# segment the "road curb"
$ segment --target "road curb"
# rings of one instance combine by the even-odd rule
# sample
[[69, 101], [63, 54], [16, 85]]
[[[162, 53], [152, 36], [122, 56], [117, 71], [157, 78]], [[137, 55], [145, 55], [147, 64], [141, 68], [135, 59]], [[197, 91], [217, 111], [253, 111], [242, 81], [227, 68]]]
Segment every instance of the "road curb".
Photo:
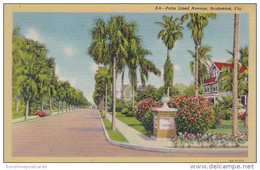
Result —
[[102, 119], [99, 113], [98, 112], [105, 136], [106, 139], [110, 144], [125, 148], [130, 149], [145, 151], [157, 152], [172, 153], [189, 153], [208, 154], [243, 154], [248, 153], [248, 149], [246, 148], [240, 148], [236, 149], [230, 148], [222, 149], [224, 148], [218, 149], [210, 148], [159, 148], [142, 146], [138, 145], [134, 145], [129, 143], [118, 142], [110, 139], [104, 124]]
[[47, 119], [52, 117], [61, 115], [70, 113], [73, 111], [67, 111], [69, 112], [65, 112], [60, 114], [53, 114], [52, 112], [52, 115], [43, 117], [37, 117], [33, 119], [27, 119], [27, 121], [24, 121], [12, 122], [12, 126], [21, 125], [22, 124], [31, 122], [40, 120]]

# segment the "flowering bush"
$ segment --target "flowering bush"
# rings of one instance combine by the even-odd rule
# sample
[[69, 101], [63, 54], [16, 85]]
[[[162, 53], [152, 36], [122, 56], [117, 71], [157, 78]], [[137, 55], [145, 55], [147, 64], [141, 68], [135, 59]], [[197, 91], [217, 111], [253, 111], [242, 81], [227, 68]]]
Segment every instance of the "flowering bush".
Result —
[[176, 122], [178, 126], [177, 127], [177, 132], [187, 133], [191, 133], [195, 134], [200, 133], [205, 133], [208, 129], [214, 125], [214, 118], [215, 120], [214, 113], [211, 103], [201, 97], [191, 97], [187, 95], [179, 97], [178, 96], [174, 97], [171, 97], [171, 98], [168, 104], [170, 107], [178, 109], [177, 114]]
[[246, 113], [243, 113], [239, 115], [239, 119], [241, 120], [245, 120]]
[[143, 100], [143, 101], [135, 106], [134, 111], [137, 119], [141, 121], [143, 126], [144, 126], [147, 131], [153, 131], [153, 116], [151, 108], [154, 107], [160, 107], [160, 104], [153, 99], [148, 98], [148, 99]]
[[248, 141], [248, 134], [246, 133], [238, 133], [231, 135], [224, 135], [211, 133], [199, 134], [201, 133], [195, 134], [191, 134], [193, 133], [188, 134], [187, 132], [183, 133], [179, 132], [177, 136], [172, 138], [172, 140], [174, 147], [220, 147], [218, 146], [225, 147], [233, 147], [246, 146]]
[[39, 109], [36, 113], [36, 115], [40, 116], [41, 117], [45, 117], [47, 115], [44, 111], [40, 110]]

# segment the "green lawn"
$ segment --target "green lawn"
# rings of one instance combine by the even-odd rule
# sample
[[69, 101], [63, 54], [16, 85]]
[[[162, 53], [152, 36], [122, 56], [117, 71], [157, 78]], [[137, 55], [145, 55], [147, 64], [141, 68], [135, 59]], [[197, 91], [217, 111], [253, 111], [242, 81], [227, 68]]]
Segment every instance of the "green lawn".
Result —
[[111, 123], [108, 119], [104, 118], [104, 117], [101, 113], [102, 120], [104, 124], [110, 139], [115, 141], [122, 142], [127, 142], [127, 141], [124, 137], [117, 129], [114, 131], [111, 129]]
[[[134, 117], [128, 117], [120, 112], [118, 112], [117, 111], [116, 116], [119, 120], [123, 122], [129, 126], [135, 129], [145, 135], [150, 136], [152, 135], [152, 132], [150, 132], [146, 131], [144, 127], [140, 124], [142, 123]], [[111, 112], [108, 113], [111, 114]]]
[[[209, 129], [208, 132], [223, 134], [232, 134], [232, 120], [222, 120], [220, 125], [215, 129]], [[244, 126], [244, 121], [239, 120], [238, 122], [239, 128], [239, 132], [248, 132], [248, 128]]]
[[12, 123], [14, 124], [23, 123], [24, 122], [31, 121], [36, 119], [40, 119], [42, 117], [36, 117], [34, 118], [28, 119], [24, 120], [26, 119], [19, 121]]
[[[25, 114], [20, 112], [16, 112], [18, 113], [13, 113], [12, 115], [12, 119], [16, 119], [19, 118], [24, 117]], [[51, 111], [53, 112], [51, 113], [58, 112], [58, 111], [59, 110], [55, 109]], [[44, 112], [47, 114], [50, 112], [47, 110]], [[62, 112], [61, 111], [61, 113], [62, 113]]]
[[[115, 113], [117, 114], [116, 117], [121, 121], [145, 135], [150, 136], [152, 135], [152, 132], [147, 132], [143, 126], [142, 127], [141, 122], [134, 117], [126, 117], [126, 115], [122, 114], [119, 112]], [[222, 120], [220, 125], [215, 129], [209, 129], [208, 132], [222, 134], [232, 134], [232, 120]], [[239, 132], [248, 132], [248, 128], [244, 126], [244, 121], [239, 120], [238, 122], [239, 126]], [[111, 112], [108, 113], [111, 114]]]

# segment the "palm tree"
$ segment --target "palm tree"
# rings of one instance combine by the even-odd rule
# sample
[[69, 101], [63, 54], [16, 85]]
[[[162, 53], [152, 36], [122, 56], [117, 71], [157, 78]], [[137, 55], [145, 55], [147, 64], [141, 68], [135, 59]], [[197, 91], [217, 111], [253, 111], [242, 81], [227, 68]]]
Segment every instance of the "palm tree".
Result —
[[141, 83], [144, 87], [145, 85], [146, 79], [147, 81], [149, 77], [149, 73], [152, 73], [160, 76], [161, 74], [160, 70], [157, 68], [156, 67], [154, 63], [144, 57], [147, 57], [145, 56], [151, 53], [147, 50], [141, 47], [138, 47], [137, 54], [138, 55], [133, 55], [133, 57], [129, 57], [129, 59], [127, 63], [127, 65], [129, 69], [129, 78], [132, 88], [132, 110], [134, 110], [135, 96], [135, 92], [137, 88], [137, 71], [138, 69], [140, 73]]
[[208, 24], [208, 18], [214, 19], [216, 18], [216, 14], [214, 13], [187, 13], [181, 17], [181, 21], [184, 22], [189, 18], [190, 18], [190, 20], [187, 25], [188, 28], [192, 31], [191, 35], [195, 44], [195, 95], [197, 98], [199, 91], [199, 49], [201, 45], [203, 36], [204, 36], [203, 30]]
[[21, 63], [21, 57], [25, 56], [24, 55], [24, 50], [23, 52], [22, 48], [25, 47], [25, 39], [20, 33], [20, 29], [21, 28], [17, 27], [13, 30], [12, 41], [12, 55], [13, 59], [12, 70], [13, 71], [12, 78], [12, 90], [15, 101], [15, 111], [18, 111], [20, 96], [21, 98], [21, 90], [22, 90], [20, 86], [17, 82], [17, 79], [21, 73], [24, 67], [23, 66]]
[[[110, 68], [104, 67], [99, 66], [97, 71], [95, 75], [95, 82], [96, 80], [95, 90], [98, 90], [99, 97], [100, 101], [99, 104], [101, 104], [105, 111], [104, 116], [106, 116], [107, 110], [107, 101], [108, 91], [108, 87], [110, 87], [111, 73]], [[105, 103], [103, 102], [104, 100], [105, 98]], [[103, 106], [104, 104], [105, 106], [105, 107]], [[102, 111], [103, 113], [103, 108]]]
[[239, 22], [240, 14], [237, 14], [237, 12], [234, 16], [234, 35], [233, 52], [233, 99], [232, 103], [233, 115], [233, 131], [232, 129], [233, 134], [234, 134], [238, 132], [238, 54], [239, 46], [238, 48], [239, 38]]
[[56, 96], [56, 89], [55, 89], [57, 81], [58, 78], [55, 75], [55, 59], [53, 58], [48, 58], [47, 60], [47, 64], [49, 75], [50, 75], [49, 80], [49, 85], [47, 87], [47, 94], [49, 97], [49, 113], [51, 116], [52, 106], [52, 99], [55, 94]]
[[[19, 58], [20, 62], [18, 62], [15, 69], [14, 70], [14, 74], [17, 75], [16, 79], [16, 83], [18, 84], [21, 89], [21, 96], [23, 97], [26, 104], [25, 117], [25, 119], [27, 119], [29, 114], [29, 111], [30, 101], [36, 97], [38, 93], [37, 86], [37, 77], [43, 76], [42, 75], [42, 69], [38, 70], [39, 67], [34, 53], [32, 53], [35, 43], [34, 41], [25, 39], [26, 46], [24, 48], [22, 54]], [[19, 73], [16, 72], [20, 71], [19, 72]]]
[[112, 16], [106, 25], [103, 19], [96, 19], [96, 26], [91, 30], [92, 38], [92, 43], [88, 50], [89, 55], [93, 58], [96, 63], [99, 64], [110, 65], [113, 69], [113, 102], [112, 123], [112, 130], [116, 129], [115, 123], [116, 115], [116, 78], [118, 73], [117, 69], [121, 70], [125, 65], [125, 59], [127, 55], [128, 42], [126, 37], [128, 25], [124, 17], [125, 16]]
[[62, 101], [62, 113], [63, 111], [63, 105], [64, 91], [63, 83], [62, 81], [58, 81], [56, 84], [55, 88], [56, 94], [56, 96], [55, 96], [58, 102], [58, 113], [60, 113], [61, 107], [61, 105], [60, 105]]
[[[248, 126], [248, 83], [248, 46], [243, 47], [245, 48], [240, 48], [239, 52], [240, 56], [239, 60], [238, 61], [238, 73], [239, 71], [238, 78], [238, 82], [237, 86], [238, 90], [238, 96], [245, 95], [246, 95], [246, 102], [245, 106], [246, 110], [245, 115], [246, 113], [244, 124], [246, 126]], [[221, 74], [223, 75], [220, 79], [219, 83], [220, 83], [222, 88], [226, 91], [232, 91], [233, 89], [233, 84], [229, 83], [232, 81], [233, 81], [233, 77], [234, 73], [233, 72], [233, 68], [231, 68], [227, 66], [226, 66], [222, 68], [223, 73]], [[226, 50], [227, 52], [233, 56], [234, 56], [232, 51]], [[234, 62], [233, 58], [232, 58], [227, 61], [228, 62], [232, 63]], [[241, 71], [242, 67], [245, 67], [245, 70]]]
[[158, 39], [161, 39], [167, 48], [167, 58], [166, 62], [164, 66], [164, 80], [165, 86], [168, 90], [167, 89], [167, 94], [169, 97], [169, 88], [173, 86], [173, 66], [170, 60], [170, 52], [173, 48], [175, 44], [176, 41], [182, 39], [183, 37], [182, 31], [183, 29], [182, 25], [181, 27], [180, 18], [176, 17], [174, 21], [172, 16], [169, 17], [164, 15], [163, 17], [163, 21], [165, 22], [155, 22], [163, 28], [158, 34]]
[[[210, 64], [208, 63], [212, 62], [211, 58], [213, 57], [209, 54], [208, 54], [211, 50], [211, 46], [205, 45], [204, 45], [199, 48], [199, 75], [200, 75], [198, 80], [200, 85], [208, 78], [208, 74], [207, 73], [210, 66]], [[193, 76], [195, 75], [194, 68], [194, 61], [192, 61], [191, 60], [190, 65], [191, 72]], [[194, 59], [195, 57], [195, 53], [191, 50], [187, 50]]]

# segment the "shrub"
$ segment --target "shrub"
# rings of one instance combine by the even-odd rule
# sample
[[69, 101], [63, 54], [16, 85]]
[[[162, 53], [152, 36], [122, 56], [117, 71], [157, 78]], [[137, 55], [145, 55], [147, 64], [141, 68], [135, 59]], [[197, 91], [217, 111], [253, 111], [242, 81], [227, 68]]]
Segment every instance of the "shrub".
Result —
[[215, 111], [219, 113], [222, 120], [228, 120], [232, 119], [232, 95], [227, 95], [226, 97], [222, 96], [221, 98], [216, 98], [217, 102], [217, 104], [215, 104], [214, 109]]
[[177, 113], [176, 122], [178, 126], [177, 127], [177, 132], [188, 133], [193, 133], [195, 134], [200, 133], [204, 133], [211, 127], [213, 127], [215, 121], [214, 120], [214, 111], [210, 102], [201, 97], [191, 97], [187, 95], [179, 97], [171, 97], [171, 98], [168, 104], [172, 108], [176, 108], [178, 109]]
[[126, 107], [122, 109], [121, 113], [126, 115], [129, 111], [130, 110]]
[[217, 126], [221, 124], [221, 119], [225, 120], [222, 118], [225, 118], [224, 115], [221, 115], [221, 109], [220, 108], [215, 106], [216, 107], [213, 107], [215, 115], [215, 119], [213, 120], [215, 120], [213, 126], [210, 128], [214, 129], [218, 127]]
[[38, 115], [40, 117], [45, 117], [47, 115], [44, 111], [40, 110], [39, 109], [36, 113], [36, 115]]
[[157, 102], [153, 99], [148, 98], [136, 105], [135, 110], [134, 108], [134, 112], [135, 114], [137, 119], [140, 120], [146, 131], [153, 131], [153, 116], [151, 108], [154, 107], [158, 107], [160, 106], [158, 102]]
[[117, 99], [116, 104], [116, 110], [117, 112], [121, 112], [124, 106], [124, 101], [119, 99]]
[[239, 119], [241, 120], [245, 120], [246, 113], [243, 113], [239, 115]]
[[155, 86], [149, 85], [148, 86], [146, 89], [147, 90], [141, 90], [141, 91], [137, 89], [136, 93], [136, 97], [135, 98], [137, 102], [143, 101], [148, 98], [154, 99], [156, 100], [160, 100], [160, 96], [161, 97], [157, 89], [158, 88], [153, 87]]

